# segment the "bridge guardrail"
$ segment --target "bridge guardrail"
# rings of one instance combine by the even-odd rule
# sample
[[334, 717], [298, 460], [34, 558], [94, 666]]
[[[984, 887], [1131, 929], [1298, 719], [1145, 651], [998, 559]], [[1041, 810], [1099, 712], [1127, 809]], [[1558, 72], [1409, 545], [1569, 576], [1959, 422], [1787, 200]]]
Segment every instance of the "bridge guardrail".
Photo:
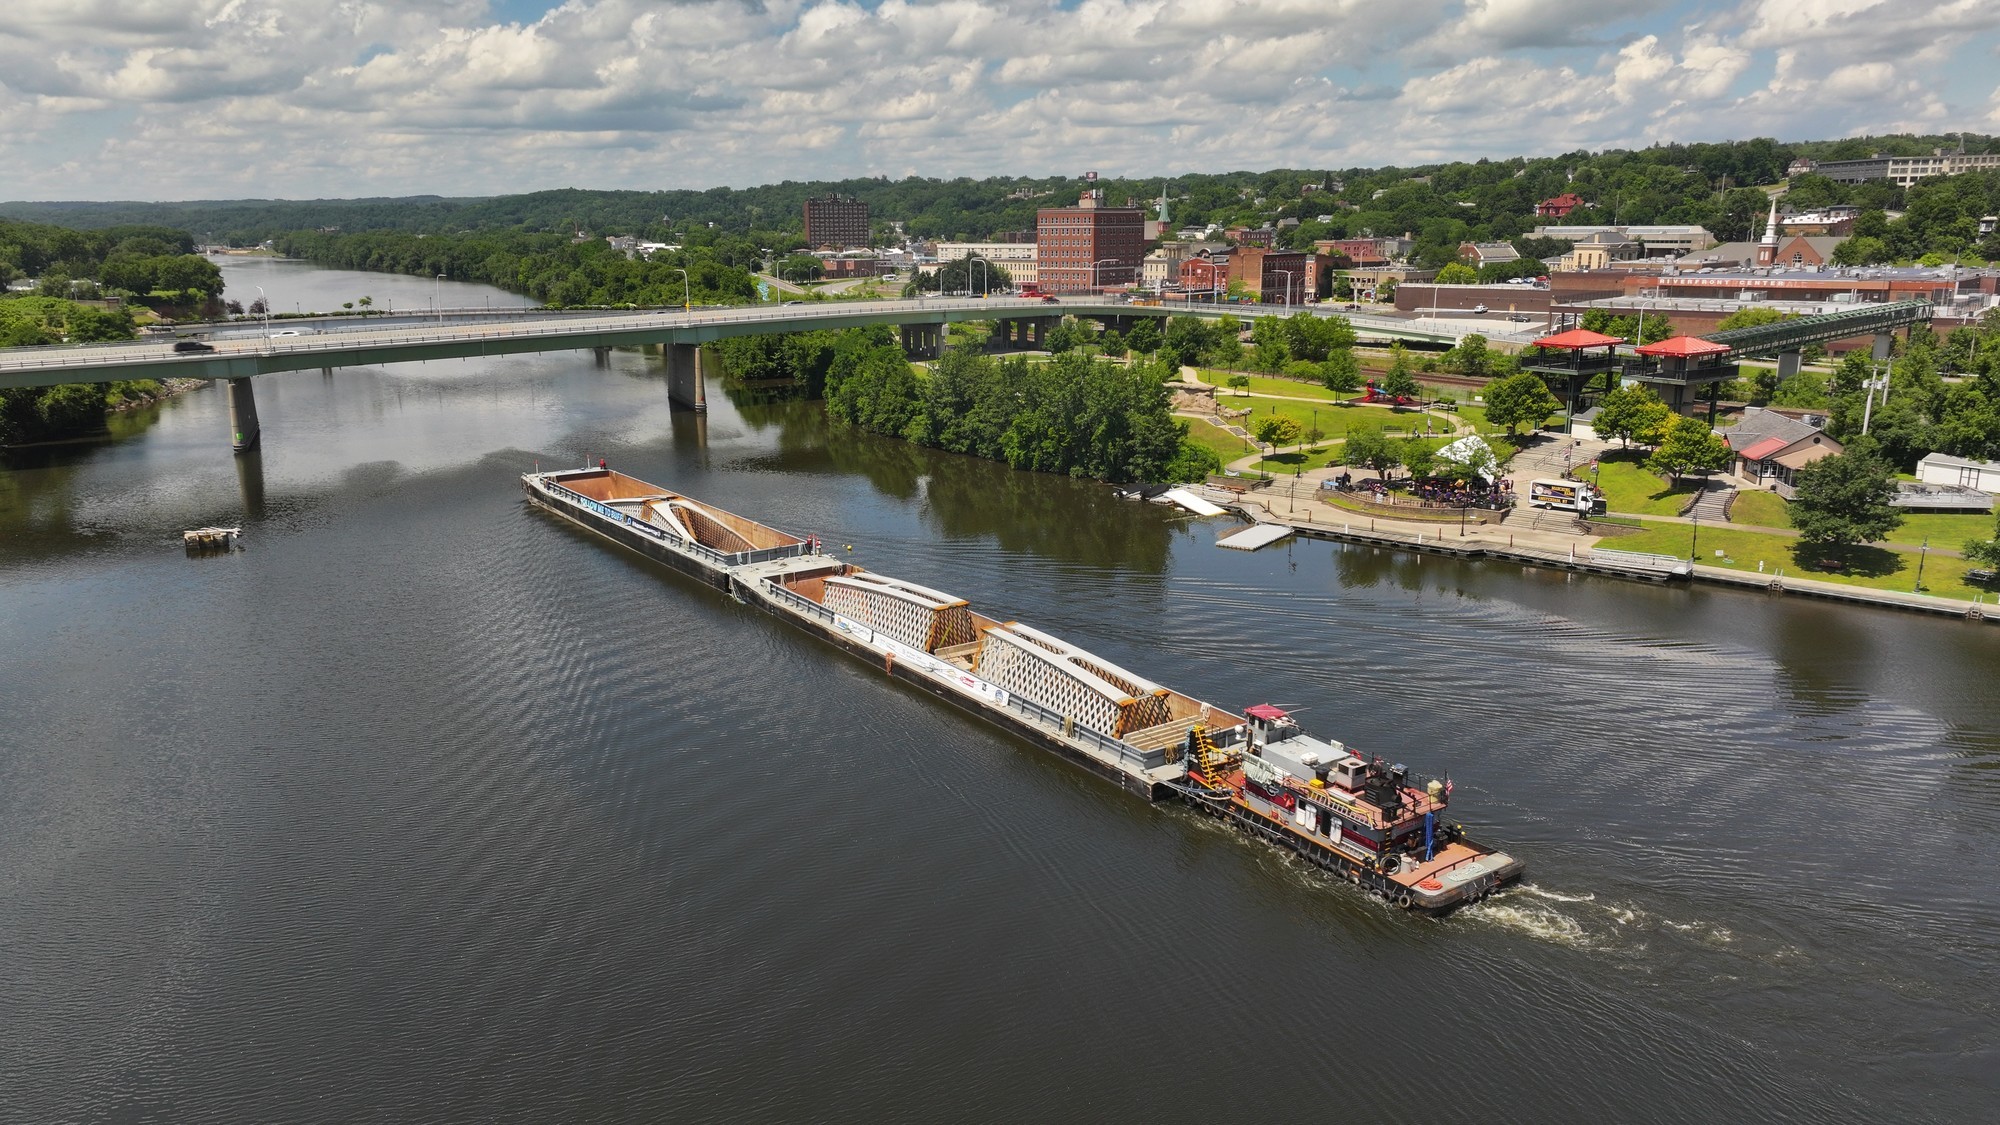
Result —
[[[309, 336], [216, 341], [212, 353], [174, 353], [170, 341], [122, 341], [80, 345], [0, 349], [0, 370], [90, 365], [99, 356], [120, 363], [196, 363], [221, 358], [313, 354], [366, 348], [541, 338], [596, 332], [692, 329], [802, 319], [798, 306], [748, 306], [717, 312], [650, 311], [615, 315], [601, 314], [500, 325], [468, 324], [413, 330], [410, 326], [346, 331]], [[922, 300], [885, 306], [888, 302], [831, 303], [806, 310], [805, 319], [821, 321], [878, 316], [887, 311], [912, 313], [984, 311], [1057, 315], [1078, 312], [1119, 315], [1143, 308], [1141, 315], [1241, 312], [1233, 307], [1178, 310], [1094, 300], [1076, 300], [1052, 306], [1035, 299], [999, 298], [978, 300]], [[1303, 310], [1322, 317], [1343, 316], [1358, 329], [1458, 338], [1469, 332], [1396, 319], [1315, 307]], [[1494, 328], [1486, 334], [1497, 340], [1517, 335]]]

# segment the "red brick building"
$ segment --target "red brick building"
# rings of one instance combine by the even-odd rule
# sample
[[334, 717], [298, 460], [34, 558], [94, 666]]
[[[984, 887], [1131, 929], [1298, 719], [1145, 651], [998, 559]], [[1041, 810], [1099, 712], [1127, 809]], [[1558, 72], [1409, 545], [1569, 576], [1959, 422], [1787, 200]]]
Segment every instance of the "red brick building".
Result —
[[1047, 292], [1077, 292], [1138, 283], [1145, 248], [1144, 211], [1138, 208], [1105, 208], [1101, 190], [1085, 191], [1076, 207], [1039, 209], [1037, 219], [1038, 287]]
[[1311, 256], [1302, 251], [1274, 250], [1242, 246], [1230, 256], [1227, 281], [1239, 282], [1262, 303], [1302, 305], [1306, 297], [1313, 294], [1316, 281]]
[[1184, 259], [1180, 265], [1179, 272], [1182, 293], [1189, 299], [1205, 298], [1211, 294], [1219, 294], [1226, 291], [1228, 281], [1229, 255], [1197, 256]]
[[830, 195], [823, 199], [808, 199], [804, 205], [804, 232], [808, 247], [815, 250], [826, 249], [837, 251], [868, 246], [870, 239], [870, 221], [868, 205], [862, 201]]
[[1565, 218], [1570, 212], [1586, 203], [1582, 198], [1571, 192], [1565, 192], [1553, 198], [1541, 201], [1536, 205], [1535, 214], [1539, 217], [1559, 219]]
[[1324, 254], [1345, 257], [1349, 263], [1343, 268], [1385, 265], [1390, 261], [1381, 251], [1380, 241], [1372, 238], [1320, 240], [1314, 243], [1315, 248]]

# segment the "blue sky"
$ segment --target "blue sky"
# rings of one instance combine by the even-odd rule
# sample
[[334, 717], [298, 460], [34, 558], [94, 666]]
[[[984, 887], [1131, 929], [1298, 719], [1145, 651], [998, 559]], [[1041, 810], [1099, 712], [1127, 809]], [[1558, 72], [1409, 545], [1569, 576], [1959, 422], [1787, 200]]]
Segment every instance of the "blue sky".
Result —
[[1272, 166], [1342, 167], [1768, 136], [1809, 139], [1891, 131], [2000, 133], [2000, 0], [956, 0], [434, 0], [424, 5], [372, 0], [12, 0], [0, 15], [0, 198], [212, 198], [494, 193], [553, 187], [696, 187], [855, 175], [1038, 175], [1091, 169], [1133, 175]]

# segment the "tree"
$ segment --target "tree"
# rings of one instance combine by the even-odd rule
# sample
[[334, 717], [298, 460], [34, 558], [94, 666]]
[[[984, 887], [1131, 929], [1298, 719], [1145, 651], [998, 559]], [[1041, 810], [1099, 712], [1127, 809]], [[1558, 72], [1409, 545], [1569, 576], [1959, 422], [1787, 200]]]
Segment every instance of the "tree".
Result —
[[1343, 464], [1353, 467], [1369, 468], [1385, 476], [1400, 462], [1403, 454], [1403, 442], [1387, 437], [1381, 427], [1354, 427], [1349, 432], [1342, 451]]
[[1846, 266], [1875, 264], [1892, 260], [1894, 255], [1890, 245], [1881, 238], [1857, 235], [1848, 239], [1835, 247], [1831, 258], [1832, 264]]
[[1417, 397], [1421, 389], [1415, 379], [1408, 353], [1401, 343], [1392, 344], [1390, 366], [1377, 387], [1378, 394], [1394, 397]]
[[1099, 353], [1111, 357], [1122, 357], [1126, 355], [1128, 350], [1128, 344], [1126, 340], [1119, 332], [1114, 330], [1103, 333], [1098, 339]]
[[1667, 425], [1656, 452], [1647, 460], [1647, 467], [1656, 472], [1665, 472], [1675, 484], [1687, 472], [1719, 469], [1728, 464], [1732, 454], [1727, 442], [1697, 418], [1676, 415]]
[[1352, 350], [1342, 349], [1330, 354], [1320, 366], [1321, 379], [1324, 386], [1338, 394], [1351, 394], [1361, 386], [1361, 371], [1358, 358]]
[[1470, 333], [1460, 339], [1459, 343], [1447, 352], [1444, 358], [1446, 368], [1458, 374], [1476, 377], [1485, 377], [1489, 372], [1492, 360], [1486, 337], [1476, 333]]
[[1393, 398], [1415, 399], [1421, 396], [1422, 388], [1416, 379], [1406, 358], [1400, 357], [1390, 366], [1378, 388], [1379, 393]]
[[1453, 262], [1440, 270], [1434, 282], [1439, 285], [1463, 285], [1476, 284], [1480, 281], [1477, 269], [1462, 263]]
[[1504, 427], [1510, 435], [1517, 433], [1520, 426], [1525, 424], [1538, 428], [1546, 418], [1560, 409], [1561, 404], [1539, 376], [1526, 372], [1490, 381], [1485, 388], [1487, 420], [1493, 424]]
[[1995, 538], [1980, 540], [1969, 540], [1964, 543], [1962, 550], [1964, 557], [1969, 561], [1981, 564], [1988, 568], [2000, 568], [2000, 525], [1996, 525]]
[[1276, 447], [1296, 444], [1302, 435], [1303, 428], [1299, 422], [1291, 418], [1272, 414], [1257, 422], [1253, 433], [1260, 444]]
[[1740, 328], [1755, 327], [1777, 322], [1786, 319], [1785, 314], [1773, 309], [1753, 306], [1743, 308], [1729, 314], [1716, 323], [1716, 331], [1730, 330]]
[[1891, 464], [1877, 456], [1873, 443], [1863, 440], [1843, 452], [1808, 464], [1795, 473], [1795, 496], [1791, 505], [1791, 521], [1805, 543], [1829, 546], [1846, 546], [1883, 539], [1902, 523], [1902, 512], [1890, 504], [1897, 492]]
[[1151, 317], [1140, 317], [1126, 336], [1126, 345], [1132, 352], [1144, 355], [1150, 355], [1159, 349], [1164, 341], [1157, 319]]
[[1671, 412], [1650, 388], [1643, 384], [1611, 390], [1601, 398], [1596, 418], [1592, 425], [1599, 437], [1618, 436], [1622, 445], [1629, 447], [1631, 440], [1641, 434], [1658, 438]]

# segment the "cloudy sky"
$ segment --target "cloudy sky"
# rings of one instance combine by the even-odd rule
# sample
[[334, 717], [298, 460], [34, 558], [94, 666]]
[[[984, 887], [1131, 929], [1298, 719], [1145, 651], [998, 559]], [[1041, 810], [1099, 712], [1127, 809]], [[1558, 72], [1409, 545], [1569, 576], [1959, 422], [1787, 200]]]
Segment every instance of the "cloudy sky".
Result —
[[0, 0], [0, 199], [160, 199], [501, 193], [555, 187], [702, 187], [853, 175], [1150, 174], [1280, 166], [1341, 167], [1761, 136], [1809, 139], [1888, 131], [2000, 130], [2000, 0], [566, 0]]

